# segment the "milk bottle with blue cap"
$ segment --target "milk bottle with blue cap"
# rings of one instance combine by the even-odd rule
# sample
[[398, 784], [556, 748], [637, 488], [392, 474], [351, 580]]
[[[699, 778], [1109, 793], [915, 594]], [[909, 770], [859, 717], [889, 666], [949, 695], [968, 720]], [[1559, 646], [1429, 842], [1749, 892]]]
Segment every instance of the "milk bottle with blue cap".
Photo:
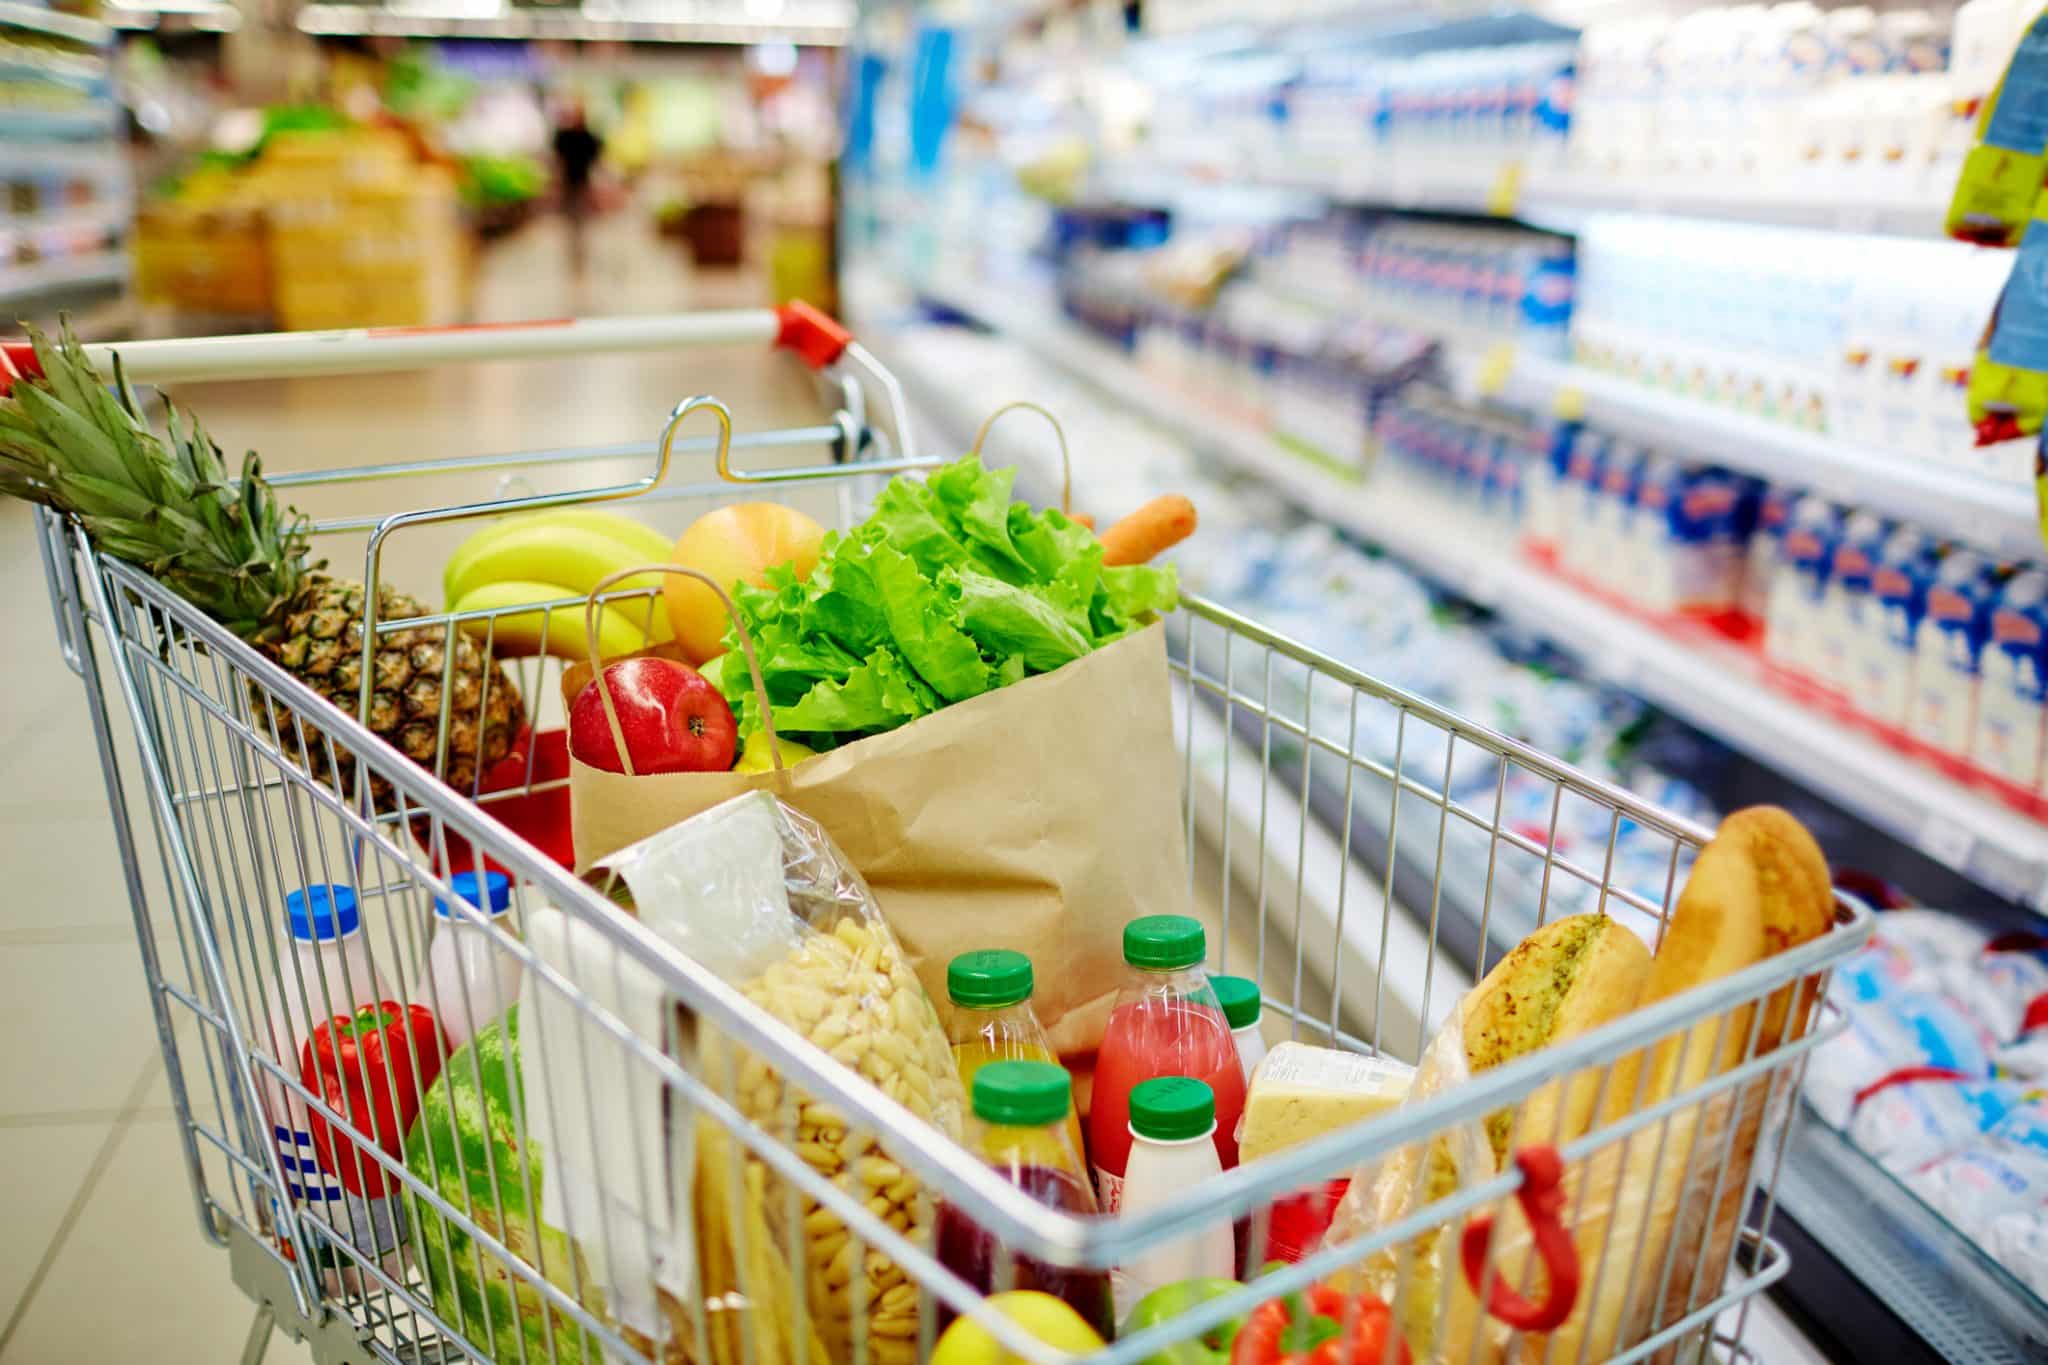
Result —
[[[268, 1044], [284, 1073], [299, 1077], [304, 1047], [317, 1024], [334, 1016], [348, 1016], [387, 997], [362, 930], [356, 894], [349, 886], [316, 884], [286, 895], [289, 954], [280, 959], [267, 1039], [252, 1040], [259, 1046]], [[267, 1073], [262, 1076], [262, 1101], [280, 1159], [287, 1195], [345, 1234], [356, 1220], [340, 1180], [320, 1168], [306, 1104]]]
[[485, 871], [480, 895], [476, 872], [460, 872], [448, 879], [451, 888], [464, 904], [458, 905], [438, 896], [434, 903], [435, 923], [426, 968], [412, 994], [412, 1002], [426, 1004], [435, 1014], [451, 1049], [462, 1047], [501, 1016], [518, 998], [521, 980], [521, 962], [495, 940], [495, 931], [514, 932], [509, 918], [510, 884], [504, 872]]

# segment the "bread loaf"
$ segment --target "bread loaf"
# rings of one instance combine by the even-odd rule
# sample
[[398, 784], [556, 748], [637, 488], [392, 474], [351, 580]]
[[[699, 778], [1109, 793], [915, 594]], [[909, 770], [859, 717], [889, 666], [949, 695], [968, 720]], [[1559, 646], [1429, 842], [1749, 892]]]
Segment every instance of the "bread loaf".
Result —
[[[1583, 914], [1554, 921], [1526, 937], [1464, 998], [1424, 1054], [1409, 1101], [1414, 1103], [1462, 1083], [1471, 1076], [1598, 1027], [1632, 1007], [1650, 964], [1648, 948], [1631, 931], [1602, 914]], [[1505, 1109], [1484, 1119], [1482, 1140], [1466, 1131], [1404, 1149], [1379, 1165], [1368, 1180], [1355, 1180], [1332, 1225], [1337, 1239], [1386, 1225], [1464, 1187], [1497, 1174], [1512, 1141], [1568, 1140], [1583, 1133], [1592, 1118], [1598, 1088], [1588, 1076], [1554, 1080], [1529, 1095], [1517, 1113]], [[1443, 1227], [1371, 1258], [1361, 1267], [1365, 1286], [1395, 1305], [1399, 1320], [1417, 1360], [1429, 1360], [1442, 1339], [1445, 1358], [1459, 1360], [1482, 1325], [1473, 1296], [1457, 1268], [1453, 1226]]]
[[[1573, 1174], [1569, 1189], [1585, 1276], [1574, 1315], [1556, 1331], [1523, 1338], [1523, 1360], [1602, 1360], [1713, 1298], [1746, 1202], [1754, 1153], [1774, 1084], [1766, 1078], [1679, 1110], [1666, 1121], [1602, 1148]], [[1722, 977], [1819, 936], [1832, 922], [1832, 898], [1825, 861], [1808, 832], [1783, 810], [1759, 807], [1730, 816], [1694, 864], [1643, 985], [1645, 1007]], [[1817, 986], [1809, 979], [1784, 988], [1762, 1003], [1747, 1003], [1617, 1061], [1602, 1109], [1602, 1122], [1613, 1122], [1693, 1087], [1805, 1031]]]

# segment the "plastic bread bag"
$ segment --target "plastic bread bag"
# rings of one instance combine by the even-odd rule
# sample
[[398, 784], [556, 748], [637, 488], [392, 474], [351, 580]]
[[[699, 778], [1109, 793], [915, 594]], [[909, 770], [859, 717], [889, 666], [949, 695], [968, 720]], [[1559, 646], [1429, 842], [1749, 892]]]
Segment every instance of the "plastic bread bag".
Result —
[[[815, 822], [761, 790], [725, 802], [604, 859], [599, 865], [624, 879], [643, 922], [949, 1140], [961, 1138], [965, 1099], [940, 1020], [860, 875]], [[857, 1322], [875, 1365], [906, 1365], [916, 1357], [919, 1294], [901, 1267], [851, 1233], [835, 1213], [779, 1179], [708, 1117], [698, 1124], [699, 1233], [714, 1359], [792, 1362], [851, 1359]], [[756, 1124], [912, 1242], [927, 1242], [934, 1218], [930, 1200], [884, 1144], [829, 1104], [787, 1086], [772, 1061], [700, 1025], [696, 1048], [704, 1081]], [[797, 1257], [808, 1314], [795, 1312]], [[811, 1340], [797, 1340], [798, 1323], [807, 1316]]]
[[[1490, 1179], [1497, 1173], [1492, 1144], [1482, 1123], [1466, 1123], [1421, 1142], [1410, 1143], [1354, 1175], [1331, 1220], [1325, 1246], [1359, 1238], [1407, 1218], [1462, 1189]], [[1409, 1240], [1373, 1253], [1356, 1266], [1331, 1277], [1342, 1288], [1370, 1291], [1392, 1307], [1416, 1361], [1464, 1361], [1470, 1337], [1453, 1348], [1447, 1336], [1448, 1300], [1473, 1298], [1459, 1268], [1456, 1241], [1460, 1220], [1452, 1219]], [[1473, 1077], [1465, 1046], [1466, 1004], [1461, 999], [1419, 1059], [1404, 1109], [1460, 1087]], [[1486, 1318], [1487, 1349], [1476, 1358], [1496, 1359], [1506, 1331]]]

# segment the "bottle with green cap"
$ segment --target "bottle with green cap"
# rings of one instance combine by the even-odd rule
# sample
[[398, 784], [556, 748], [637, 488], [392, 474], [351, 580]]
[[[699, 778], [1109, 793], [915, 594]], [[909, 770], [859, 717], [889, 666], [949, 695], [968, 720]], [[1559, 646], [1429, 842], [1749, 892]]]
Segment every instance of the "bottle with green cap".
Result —
[[[1191, 1187], [1221, 1174], [1222, 1167], [1213, 1139], [1220, 1123], [1215, 1094], [1202, 1080], [1178, 1075], [1151, 1078], [1137, 1085], [1129, 1095], [1129, 1128], [1132, 1144], [1123, 1190], [1123, 1215], [1132, 1216], [1184, 1200]], [[1221, 1219], [1146, 1251], [1130, 1264], [1118, 1267], [1112, 1274], [1113, 1297], [1119, 1322], [1153, 1290], [1191, 1279], [1233, 1279], [1236, 1267], [1234, 1232], [1229, 1221]]]
[[[1069, 1213], [1093, 1215], [1099, 1210], [1078, 1149], [1067, 1135], [1072, 1106], [1071, 1078], [1065, 1069], [1048, 1061], [994, 1060], [981, 1067], [974, 1077], [965, 1145], [1036, 1201]], [[1032, 1289], [1058, 1297], [1074, 1308], [1106, 1341], [1114, 1332], [1109, 1275], [1099, 1270], [1052, 1266], [1009, 1251], [976, 1221], [942, 1201], [936, 1215], [935, 1252], [941, 1262], [984, 1294], [1002, 1288]], [[952, 1315], [942, 1308], [939, 1326], [942, 1331]]]
[[1088, 1127], [1089, 1151], [1105, 1213], [1122, 1207], [1123, 1184], [1131, 1151], [1130, 1102], [1135, 1088], [1156, 1077], [1188, 1077], [1204, 1083], [1214, 1106], [1213, 1143], [1222, 1169], [1237, 1164], [1236, 1130], [1245, 1099], [1245, 1081], [1231, 1029], [1203, 966], [1207, 938], [1202, 922], [1184, 915], [1155, 915], [1132, 920], [1124, 930], [1125, 979], [1112, 1008], [1098, 1056]]
[[[948, 965], [947, 986], [950, 1005], [949, 1038], [963, 1087], [971, 1098], [979, 1070], [990, 1062], [1008, 1060], [1058, 1063], [1050, 1038], [1031, 1005], [1034, 983], [1033, 962], [1023, 953], [1006, 949], [983, 949], [959, 954]], [[1079, 1120], [1070, 1106], [1066, 1122], [1075, 1152], [1085, 1151]]]
[[1258, 1065], [1268, 1053], [1261, 1026], [1262, 999], [1258, 984], [1250, 978], [1218, 974], [1211, 977], [1211, 982], [1226, 1020], [1230, 1026], [1247, 1088]]

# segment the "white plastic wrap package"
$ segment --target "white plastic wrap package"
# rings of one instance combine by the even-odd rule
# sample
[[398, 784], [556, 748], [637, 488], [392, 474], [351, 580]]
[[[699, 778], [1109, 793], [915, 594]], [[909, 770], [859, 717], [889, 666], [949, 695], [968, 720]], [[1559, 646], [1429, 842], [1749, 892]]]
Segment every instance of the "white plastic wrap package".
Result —
[[[1368, 1257], [1354, 1272], [1339, 1272], [1357, 1276], [1356, 1288], [1371, 1291], [1391, 1306], [1417, 1362], [1497, 1359], [1505, 1339], [1505, 1329], [1482, 1314], [1459, 1266], [1456, 1241], [1459, 1225], [1456, 1219]], [[1333, 1217], [1325, 1244], [1351, 1240], [1406, 1219], [1429, 1205], [1498, 1174], [1493, 1149], [1482, 1123], [1467, 1123], [1420, 1144], [1410, 1144], [1354, 1175]], [[1465, 1084], [1472, 1076], [1466, 1050], [1466, 1004], [1461, 1000], [1424, 1050], [1404, 1107], [1416, 1105]], [[1480, 1337], [1480, 1351], [1473, 1353], [1474, 1336]]]
[[[962, 1135], [964, 1095], [941, 1022], [863, 880], [818, 824], [762, 790], [735, 798], [601, 860], [628, 884], [640, 919], [769, 1013], [951, 1141]], [[698, 1233], [713, 1361], [799, 1362], [852, 1360], [854, 1332], [861, 1331], [874, 1365], [909, 1365], [916, 1355], [919, 1292], [899, 1265], [853, 1236], [838, 1216], [803, 1191], [795, 1191], [707, 1118], [698, 1124]], [[703, 1080], [753, 1122], [915, 1244], [928, 1242], [934, 1216], [930, 1198], [885, 1147], [834, 1107], [786, 1082], [771, 1060], [700, 1026], [696, 1053]], [[798, 1257], [807, 1312], [796, 1311]]]
[[690, 1113], [665, 1114], [665, 1088], [658, 1074], [630, 1054], [583, 1002], [601, 1007], [654, 1052], [677, 1055], [682, 1048], [666, 992], [654, 974], [623, 956], [616, 943], [599, 930], [547, 907], [528, 916], [527, 941], [541, 961], [572, 983], [584, 1000], [575, 1001], [529, 974], [522, 990], [522, 1081], [531, 1142], [542, 1153], [541, 1222], [573, 1240], [614, 1321], [660, 1346], [677, 1337], [656, 1293], [664, 1290], [677, 1305], [696, 1299], [693, 1218], [695, 1120]]

